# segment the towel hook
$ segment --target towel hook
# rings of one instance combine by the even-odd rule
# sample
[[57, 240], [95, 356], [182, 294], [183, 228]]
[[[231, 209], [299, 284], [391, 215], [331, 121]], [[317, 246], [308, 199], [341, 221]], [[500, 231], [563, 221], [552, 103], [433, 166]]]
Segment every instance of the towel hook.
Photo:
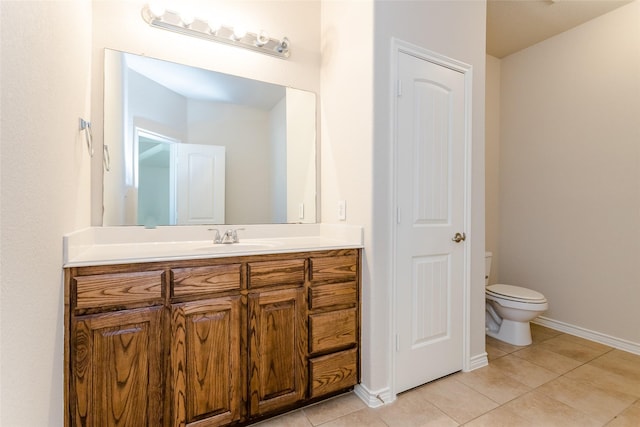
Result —
[[93, 157], [94, 153], [92, 133], [91, 128], [91, 124], [90, 122], [83, 119], [84, 118], [79, 118], [79, 124], [80, 130], [84, 130], [85, 138], [88, 150], [91, 157]]

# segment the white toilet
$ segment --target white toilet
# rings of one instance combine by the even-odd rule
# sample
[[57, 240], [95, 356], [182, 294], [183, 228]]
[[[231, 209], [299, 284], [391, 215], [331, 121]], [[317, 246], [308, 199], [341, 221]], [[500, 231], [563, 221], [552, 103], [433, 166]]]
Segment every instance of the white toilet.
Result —
[[544, 312], [548, 309], [548, 303], [544, 295], [536, 291], [523, 287], [501, 284], [488, 285], [492, 256], [491, 252], [487, 252], [485, 256], [486, 268], [485, 283], [486, 307], [486, 334], [501, 341], [518, 346], [530, 345], [532, 341], [529, 322]]

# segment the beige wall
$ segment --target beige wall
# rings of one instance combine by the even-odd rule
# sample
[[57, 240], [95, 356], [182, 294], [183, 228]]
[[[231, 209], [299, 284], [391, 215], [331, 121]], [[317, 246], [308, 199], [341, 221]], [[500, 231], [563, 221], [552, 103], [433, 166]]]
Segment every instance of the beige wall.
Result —
[[72, 1], [0, 1], [1, 99], [1, 222], [0, 227], [1, 241], [0, 264], [2, 272], [0, 314], [1, 369], [0, 426], [59, 426], [63, 424], [63, 325], [62, 234], [90, 225], [89, 194], [90, 164], [88, 151], [79, 129], [79, 116], [90, 120], [91, 1]]
[[499, 200], [500, 172], [499, 166], [500, 154], [500, 60], [492, 56], [486, 56], [486, 84], [485, 115], [486, 119], [485, 136], [485, 195], [486, 231], [485, 246], [486, 250], [492, 252], [492, 261], [490, 283], [496, 283], [496, 279], [499, 275], [499, 236], [500, 214]]
[[545, 293], [550, 305], [547, 318], [640, 345], [640, 268], [640, 64], [640, 2], [636, 1], [590, 22], [502, 60], [501, 75], [500, 215], [500, 281], [529, 287]]

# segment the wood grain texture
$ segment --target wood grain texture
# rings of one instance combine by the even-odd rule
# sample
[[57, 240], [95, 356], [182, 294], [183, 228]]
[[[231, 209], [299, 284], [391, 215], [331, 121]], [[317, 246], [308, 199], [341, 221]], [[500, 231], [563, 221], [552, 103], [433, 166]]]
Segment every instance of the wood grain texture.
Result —
[[309, 315], [309, 327], [310, 335], [309, 344], [311, 353], [317, 353], [330, 350], [343, 348], [357, 343], [357, 310], [355, 308], [316, 314]]
[[320, 251], [81, 267], [65, 269], [65, 420], [65, 426], [190, 426], [245, 425], [352, 387], [359, 379], [360, 250], [355, 249]]
[[314, 286], [309, 289], [309, 308], [313, 310], [324, 308], [330, 308], [338, 306], [351, 305], [355, 305], [357, 302], [357, 282], [353, 281], [338, 283]]
[[307, 330], [305, 321], [306, 311], [306, 304], [303, 288], [280, 290], [249, 294], [249, 395], [250, 415], [260, 415], [302, 400], [305, 395], [305, 387], [307, 382], [306, 361]]
[[240, 284], [241, 264], [228, 264], [204, 267], [178, 268], [172, 270], [172, 296], [177, 296], [198, 295], [240, 289]]
[[93, 308], [106, 308], [144, 302], [155, 303], [162, 303], [162, 288], [164, 271], [150, 271], [130, 273], [120, 273], [84, 276], [78, 276], [74, 278], [76, 287], [76, 309]]
[[252, 289], [276, 285], [289, 285], [302, 286], [305, 281], [305, 259], [293, 259], [291, 260], [252, 262], [248, 263], [248, 288]]
[[172, 309], [172, 346], [171, 361], [173, 408], [173, 426], [210, 425], [224, 425], [240, 419], [241, 391], [241, 347], [240, 326], [241, 314], [240, 295], [174, 305]]
[[313, 398], [348, 388], [356, 384], [358, 380], [357, 348], [344, 351], [311, 359], [309, 360], [310, 379], [310, 398]]
[[345, 281], [356, 280], [358, 273], [358, 257], [355, 253], [354, 255], [347, 255], [331, 257], [310, 257], [311, 271], [311, 282], [336, 281], [336, 280]]
[[160, 336], [161, 308], [151, 308], [104, 314], [78, 319], [75, 326], [72, 342], [72, 403], [75, 426], [158, 426], [162, 424], [162, 342]]

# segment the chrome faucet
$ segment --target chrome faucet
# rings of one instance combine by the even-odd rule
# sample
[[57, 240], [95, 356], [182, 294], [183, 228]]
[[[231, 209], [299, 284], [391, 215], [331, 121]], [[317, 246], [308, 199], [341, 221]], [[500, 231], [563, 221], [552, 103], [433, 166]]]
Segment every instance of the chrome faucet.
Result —
[[215, 231], [214, 244], [226, 244], [239, 243], [239, 240], [237, 232], [245, 229], [244, 228], [234, 229], [228, 229], [221, 235], [218, 229], [213, 228], [208, 231]]

